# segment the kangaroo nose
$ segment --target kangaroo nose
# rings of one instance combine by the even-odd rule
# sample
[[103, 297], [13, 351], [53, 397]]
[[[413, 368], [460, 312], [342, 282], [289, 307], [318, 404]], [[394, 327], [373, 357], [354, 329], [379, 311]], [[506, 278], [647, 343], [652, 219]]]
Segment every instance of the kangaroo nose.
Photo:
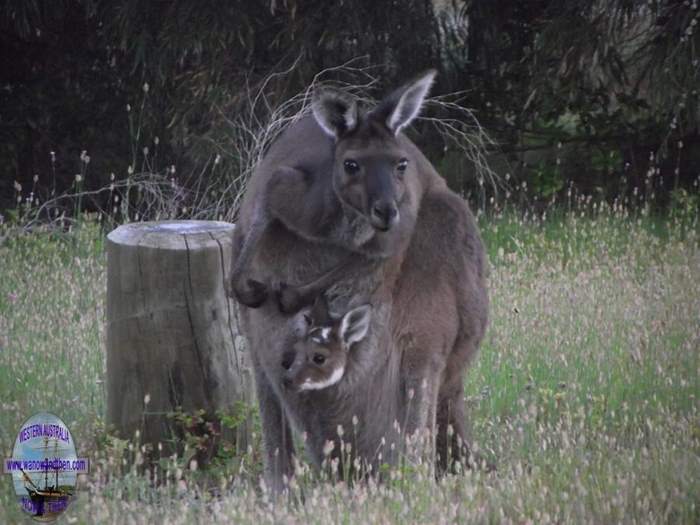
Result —
[[382, 231], [387, 231], [398, 221], [398, 211], [396, 207], [393, 203], [384, 203], [380, 202], [375, 204], [372, 208], [371, 213], [371, 222], [374, 227]]

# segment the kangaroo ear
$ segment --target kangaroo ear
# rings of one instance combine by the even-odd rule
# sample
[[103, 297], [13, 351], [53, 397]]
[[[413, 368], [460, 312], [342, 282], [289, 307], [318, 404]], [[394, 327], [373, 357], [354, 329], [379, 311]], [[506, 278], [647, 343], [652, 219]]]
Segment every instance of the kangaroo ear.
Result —
[[356, 100], [349, 95], [337, 90], [326, 89], [314, 94], [312, 105], [312, 112], [317, 122], [325, 133], [337, 140], [342, 135], [353, 130], [357, 126], [358, 120], [358, 109]]
[[348, 349], [355, 343], [361, 341], [367, 334], [371, 317], [371, 305], [366, 304], [348, 311], [342, 319], [340, 327], [340, 338], [345, 348]]
[[383, 122], [390, 131], [396, 135], [403, 128], [407, 126], [416, 118], [433, 83], [437, 70], [431, 69], [422, 74], [414, 80], [397, 89], [380, 102], [378, 106], [372, 111], [371, 115]]

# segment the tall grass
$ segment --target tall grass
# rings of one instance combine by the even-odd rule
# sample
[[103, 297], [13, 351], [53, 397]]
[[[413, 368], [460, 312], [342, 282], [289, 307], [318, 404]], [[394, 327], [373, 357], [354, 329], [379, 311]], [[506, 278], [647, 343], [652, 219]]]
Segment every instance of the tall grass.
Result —
[[[182, 523], [202, 521], [245, 523], [452, 523], [456, 522], [567, 523], [571, 522], [696, 523], [700, 521], [700, 241], [697, 210], [665, 218], [581, 201], [570, 209], [544, 218], [511, 211], [479, 215], [491, 262], [490, 288], [492, 320], [484, 344], [465, 380], [474, 438], [484, 456], [497, 464], [496, 472], [472, 471], [435, 481], [427, 464], [395, 470], [386, 483], [347, 484], [316, 481], [302, 465], [287, 500], [274, 502], [259, 483], [260, 456], [256, 444], [244, 456], [231, 459], [205, 490], [200, 478], [173, 462], [167, 483], [154, 489], [133, 465], [139, 461], [139, 447], [119, 441], [104, 445], [104, 328], [105, 260], [100, 226], [88, 220], [69, 233], [43, 232], [8, 237], [0, 247], [0, 438], [4, 453], [9, 454], [19, 425], [31, 414], [45, 408], [62, 417], [73, 431], [80, 454], [93, 457], [93, 469], [64, 517], [69, 522]], [[21, 519], [8, 475], [0, 492], [0, 523]]]

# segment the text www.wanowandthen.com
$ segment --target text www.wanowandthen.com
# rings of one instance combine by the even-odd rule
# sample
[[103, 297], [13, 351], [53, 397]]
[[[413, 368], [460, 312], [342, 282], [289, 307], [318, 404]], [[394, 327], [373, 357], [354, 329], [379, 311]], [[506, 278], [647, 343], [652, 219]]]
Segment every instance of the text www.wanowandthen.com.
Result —
[[5, 473], [20, 472], [35, 472], [52, 471], [69, 472], [81, 474], [89, 472], [89, 458], [77, 458], [73, 459], [53, 458], [54, 459], [47, 458], [43, 459], [5, 459], [4, 466]]

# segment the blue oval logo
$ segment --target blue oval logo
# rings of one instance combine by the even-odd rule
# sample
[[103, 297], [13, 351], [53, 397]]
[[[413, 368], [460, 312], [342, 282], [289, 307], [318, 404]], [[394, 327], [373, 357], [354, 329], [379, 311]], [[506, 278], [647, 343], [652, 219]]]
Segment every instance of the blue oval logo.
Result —
[[41, 412], [31, 417], [22, 425], [15, 441], [11, 458], [5, 459], [5, 472], [11, 474], [16, 495], [23, 511], [38, 521], [47, 522], [57, 519], [67, 508], [74, 495], [78, 474], [87, 473], [89, 468], [89, 459], [77, 457], [76, 448], [70, 431], [63, 421], [55, 415], [45, 412]]

